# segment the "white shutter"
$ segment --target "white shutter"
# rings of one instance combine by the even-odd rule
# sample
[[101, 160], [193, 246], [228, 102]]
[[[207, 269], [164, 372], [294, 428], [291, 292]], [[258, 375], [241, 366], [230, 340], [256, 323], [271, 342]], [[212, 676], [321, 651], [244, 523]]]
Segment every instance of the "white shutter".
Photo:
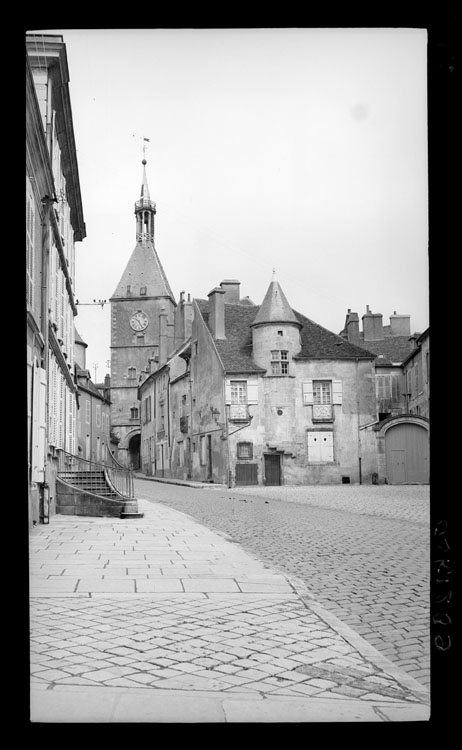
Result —
[[227, 379], [225, 382], [225, 398], [226, 404], [231, 404], [232, 399], [231, 396], [231, 384], [230, 380]]
[[310, 462], [321, 462], [321, 445], [319, 435], [320, 437], [320, 432], [308, 432], [308, 458]]
[[319, 433], [320, 438], [321, 454], [321, 462], [333, 462], [333, 432], [324, 431]]
[[332, 403], [335, 405], [342, 405], [342, 381], [338, 380], [332, 380]]
[[313, 404], [313, 382], [314, 381], [310, 380], [302, 383], [303, 399], [303, 405]]
[[253, 381], [249, 380], [247, 383], [247, 400], [248, 404], [258, 404], [258, 381]]

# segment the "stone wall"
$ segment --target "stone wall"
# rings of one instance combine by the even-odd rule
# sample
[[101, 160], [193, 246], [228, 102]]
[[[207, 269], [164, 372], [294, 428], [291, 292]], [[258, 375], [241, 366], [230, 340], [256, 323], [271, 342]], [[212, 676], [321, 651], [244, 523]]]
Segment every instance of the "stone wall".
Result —
[[68, 485], [58, 478], [56, 482], [56, 510], [57, 514], [107, 517], [119, 517], [124, 508], [124, 501], [100, 497]]

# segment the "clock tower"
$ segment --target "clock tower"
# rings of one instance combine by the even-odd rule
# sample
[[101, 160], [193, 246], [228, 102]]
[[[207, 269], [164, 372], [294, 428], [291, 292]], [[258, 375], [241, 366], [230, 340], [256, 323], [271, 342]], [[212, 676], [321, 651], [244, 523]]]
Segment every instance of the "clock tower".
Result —
[[154, 220], [156, 212], [156, 204], [150, 197], [146, 173], [146, 160], [142, 159], [143, 171], [140, 199], [135, 202], [136, 234], [136, 244], [116, 289], [110, 299], [111, 308], [111, 425], [113, 432], [118, 438], [118, 461], [124, 465], [137, 469], [139, 465], [140, 435], [140, 403], [138, 399], [138, 387], [141, 373], [147, 369], [152, 362], [158, 362], [161, 333], [163, 338], [169, 325], [173, 329], [176, 302], [155, 248], [154, 241]]

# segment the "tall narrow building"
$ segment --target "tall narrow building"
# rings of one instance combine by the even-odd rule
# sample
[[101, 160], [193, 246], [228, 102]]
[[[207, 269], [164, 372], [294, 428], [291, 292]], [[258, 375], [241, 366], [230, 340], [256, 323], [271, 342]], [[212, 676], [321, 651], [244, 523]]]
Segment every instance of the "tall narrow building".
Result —
[[156, 204], [151, 200], [146, 173], [146, 160], [142, 159], [143, 171], [140, 199], [135, 202], [136, 234], [136, 245], [114, 293], [110, 299], [111, 308], [111, 424], [113, 433], [118, 439], [118, 459], [123, 465], [138, 469], [139, 463], [140, 431], [140, 404], [138, 398], [138, 387], [141, 373], [146, 371], [146, 367], [153, 366], [166, 356], [168, 342], [173, 336], [176, 302], [154, 245], [154, 227]]

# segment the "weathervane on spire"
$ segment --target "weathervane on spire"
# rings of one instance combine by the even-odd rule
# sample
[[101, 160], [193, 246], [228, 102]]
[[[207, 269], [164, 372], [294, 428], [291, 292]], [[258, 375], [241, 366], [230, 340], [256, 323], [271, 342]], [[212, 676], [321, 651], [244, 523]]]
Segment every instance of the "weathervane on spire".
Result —
[[276, 270], [277, 269], [273, 268], [272, 281], [276, 280], [275, 279]]
[[146, 164], [146, 142], [149, 142], [150, 139], [145, 137], [143, 137], [143, 147], [142, 145], [143, 153], [143, 159], [142, 163], [145, 164]]

